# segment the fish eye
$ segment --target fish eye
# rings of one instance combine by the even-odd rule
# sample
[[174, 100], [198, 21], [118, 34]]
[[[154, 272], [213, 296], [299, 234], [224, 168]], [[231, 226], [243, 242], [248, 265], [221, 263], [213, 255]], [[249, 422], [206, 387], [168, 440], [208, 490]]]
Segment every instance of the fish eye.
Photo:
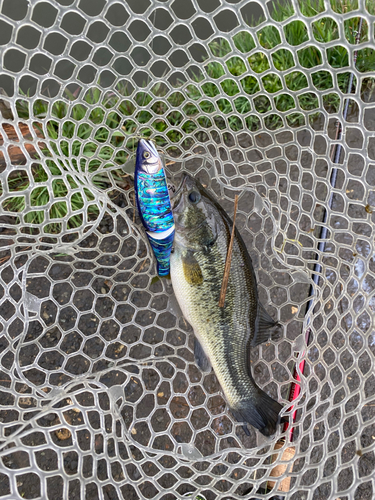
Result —
[[193, 191], [189, 193], [188, 198], [191, 203], [195, 204], [199, 202], [201, 198], [201, 196], [199, 192], [197, 191]]
[[143, 154], [143, 158], [147, 159], [150, 158], [151, 154], [147, 151], [144, 151]]

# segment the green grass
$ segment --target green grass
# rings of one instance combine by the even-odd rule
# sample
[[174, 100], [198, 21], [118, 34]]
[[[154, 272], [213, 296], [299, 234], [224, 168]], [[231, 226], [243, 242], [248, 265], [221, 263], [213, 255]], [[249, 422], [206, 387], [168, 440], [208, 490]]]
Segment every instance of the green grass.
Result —
[[[68, 210], [66, 198], [70, 195], [69, 203], [72, 210], [77, 212], [82, 210], [85, 204], [93, 201], [94, 197], [88, 188], [82, 188], [86, 199], [84, 200], [80, 192], [74, 192], [79, 186], [71, 175], [66, 176], [66, 183], [61, 177], [61, 169], [51, 160], [47, 160], [46, 164], [49, 174], [46, 171], [40, 164], [34, 163], [31, 169], [31, 174], [35, 183], [44, 184], [51, 175], [56, 178], [52, 181], [53, 198], [57, 201], [51, 207], [48, 212], [49, 218], [60, 221], [66, 217]], [[5, 211], [19, 213], [24, 212], [26, 205], [24, 196], [22, 196], [22, 191], [26, 190], [30, 184], [29, 176], [25, 170], [19, 169], [12, 172], [8, 179], [8, 191], [20, 193], [20, 195], [8, 198], [4, 201], [2, 206]], [[50, 200], [50, 193], [46, 185], [40, 185], [32, 190], [30, 194], [30, 204], [31, 210], [23, 214], [24, 221], [29, 224], [40, 224], [44, 222], [46, 213], [44, 209], [37, 209], [44, 207]], [[68, 228], [76, 228], [81, 226], [83, 221], [82, 213], [70, 217], [66, 224]], [[89, 218], [96, 218], [99, 212], [98, 207], [94, 204], [90, 204], [87, 210]], [[59, 222], [53, 223], [49, 224], [49, 232], [56, 233], [60, 227]]]
[[[314, 92], [305, 90], [309, 83], [305, 74], [296, 68], [296, 58], [307, 71], [316, 90], [325, 92], [320, 102], [329, 113], [337, 112], [347, 88], [350, 74], [348, 70], [349, 58], [347, 49], [339, 44], [325, 50], [324, 44], [339, 39], [338, 22], [327, 15], [312, 22], [312, 39], [310, 39], [304, 19], [288, 21], [283, 30], [288, 44], [283, 47], [279, 29], [271, 25], [260, 27], [253, 35], [244, 30], [232, 37], [235, 53], [227, 40], [219, 37], [209, 43], [207, 49], [216, 60], [202, 64], [201, 71], [192, 76], [196, 83], [185, 86], [183, 95], [176, 87], [167, 97], [167, 103], [158, 100], [168, 92], [165, 83], [156, 83], [148, 93], [140, 89], [130, 100], [134, 88], [125, 82], [117, 87], [117, 94], [95, 87], [86, 92], [81, 103], [74, 104], [76, 97], [68, 93], [68, 101], [56, 100], [51, 107], [52, 119], [46, 119], [49, 102], [39, 99], [31, 106], [27, 98], [18, 100], [16, 104], [19, 119], [33, 119], [33, 126], [46, 133], [45, 145], [42, 149], [46, 170], [36, 161], [29, 175], [20, 167], [8, 179], [8, 187], [13, 195], [3, 202], [2, 208], [8, 212], [21, 213], [28, 224], [40, 224], [45, 221], [46, 212], [44, 208], [51, 198], [55, 200], [48, 213], [51, 222], [48, 226], [49, 232], [59, 232], [62, 226], [58, 221], [68, 216], [68, 202], [75, 213], [66, 223], [72, 229], [82, 226], [82, 208], [89, 203], [88, 218], [93, 220], [100, 212], [83, 178], [87, 179], [100, 189], [108, 189], [110, 185], [104, 170], [110, 168], [116, 180], [122, 180], [120, 167], [126, 163], [130, 152], [134, 152], [138, 141], [134, 133], [153, 138], [159, 147], [168, 147], [167, 153], [176, 155], [192, 146], [192, 134], [199, 142], [207, 140], [207, 129], [214, 126], [220, 130], [238, 132], [245, 129], [255, 132], [263, 127], [270, 130], [306, 125], [306, 118], [313, 121], [319, 113], [319, 96]], [[375, 50], [358, 48], [357, 68], [362, 72], [375, 71]], [[299, 9], [306, 19], [324, 12], [324, 0], [299, 0]], [[352, 17], [343, 23], [345, 36], [349, 44], [355, 44], [359, 21], [354, 12]], [[284, 2], [277, 5], [272, 14], [276, 23], [288, 20], [294, 13], [293, 5]], [[330, 0], [333, 10], [340, 14], [356, 9], [357, 0]], [[30, 211], [24, 215], [25, 198], [22, 193], [31, 183], [28, 175], [33, 176], [35, 182], [40, 183], [30, 194]], [[343, 68], [334, 81], [331, 73], [320, 68], [324, 49], [331, 68]], [[363, 22], [360, 42], [368, 41], [368, 25]], [[52, 176], [52, 193], [43, 183]], [[366, 7], [370, 14], [374, 10], [370, 1], [366, 0]], [[264, 74], [273, 64], [277, 71]], [[374, 79], [370, 78], [368, 85], [375, 87]], [[278, 110], [277, 114], [272, 112], [272, 104]], [[255, 38], [262, 49], [256, 49]], [[366, 92], [370, 95], [375, 90], [370, 88]], [[160, 134], [166, 134], [169, 142]], [[206, 73], [205, 82], [201, 72]], [[305, 112], [299, 112], [297, 105]]]

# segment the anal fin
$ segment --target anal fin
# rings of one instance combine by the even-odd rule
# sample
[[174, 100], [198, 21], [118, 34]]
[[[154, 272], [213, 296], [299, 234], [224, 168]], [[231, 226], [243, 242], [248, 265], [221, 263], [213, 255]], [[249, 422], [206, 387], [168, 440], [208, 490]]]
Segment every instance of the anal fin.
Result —
[[279, 325], [279, 323], [274, 321], [271, 317], [266, 311], [261, 303], [259, 301], [258, 306], [258, 310], [257, 317], [255, 325], [255, 330], [254, 335], [251, 341], [251, 346], [256, 346], [268, 341], [270, 338], [274, 338], [279, 336], [279, 332], [277, 330], [274, 332], [269, 332], [269, 329]]
[[198, 366], [203, 372], [207, 372], [211, 371], [211, 364], [201, 345], [199, 341], [195, 337], [194, 348], [194, 352], [195, 360]]

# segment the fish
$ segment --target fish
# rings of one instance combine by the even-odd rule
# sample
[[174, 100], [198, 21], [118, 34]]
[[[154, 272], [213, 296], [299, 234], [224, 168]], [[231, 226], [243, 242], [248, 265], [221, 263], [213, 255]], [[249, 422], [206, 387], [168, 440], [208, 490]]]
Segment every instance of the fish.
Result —
[[134, 177], [134, 184], [136, 201], [139, 214], [147, 236], [156, 259], [157, 269], [158, 276], [168, 276], [170, 271], [169, 261], [173, 244], [175, 228], [167, 181], [163, 164], [155, 146], [152, 141], [144, 139], [140, 139], [137, 147]]
[[275, 433], [277, 423], [284, 420], [278, 417], [283, 405], [273, 399], [257, 386], [252, 375], [250, 361], [250, 348], [268, 340], [270, 336], [270, 329], [278, 324], [269, 315], [259, 300], [256, 278], [251, 259], [239, 231], [235, 228], [231, 265], [224, 307], [219, 307], [219, 299], [232, 228], [232, 220], [218, 203], [198, 181], [186, 173], [181, 184], [171, 201], [175, 224], [175, 236], [170, 261], [171, 279], [174, 292], [184, 317], [191, 325], [195, 334], [194, 353], [196, 362], [203, 372], [213, 369], [221, 387], [229, 407], [237, 421], [252, 425], [264, 435], [269, 436]]

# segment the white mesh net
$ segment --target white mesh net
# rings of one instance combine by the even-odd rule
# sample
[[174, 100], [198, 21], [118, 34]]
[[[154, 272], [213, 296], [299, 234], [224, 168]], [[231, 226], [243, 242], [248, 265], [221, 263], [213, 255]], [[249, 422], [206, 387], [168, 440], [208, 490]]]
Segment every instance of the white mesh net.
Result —
[[[207, 500], [255, 498], [370, 500], [374, 496], [375, 441], [375, 335], [373, 329], [375, 267], [373, 231], [375, 196], [375, 102], [374, 0], [291, 0], [282, 3], [241, 0], [125, 0], [1, 0], [0, 29], [1, 56], [0, 201], [0, 430], [0, 498], [170, 500], [203, 495]], [[251, 253], [258, 278], [260, 296], [267, 309], [283, 326], [280, 338], [252, 351], [253, 373], [258, 384], [285, 405], [285, 415], [290, 417], [288, 398], [298, 352], [306, 361], [293, 438], [280, 427], [275, 438], [267, 440], [251, 429], [249, 437], [227, 409], [214, 374], [202, 374], [194, 362], [192, 332], [178, 310], [169, 280], [155, 280], [155, 267], [135, 210], [131, 170], [138, 136], [152, 137], [165, 156], [168, 178], [177, 185], [184, 170], [198, 177], [231, 215], [235, 193], [240, 194], [237, 223]], [[321, 264], [319, 284], [314, 288], [314, 307], [305, 318], [314, 263]], [[332, 145], [342, 145], [337, 165], [332, 160]], [[327, 215], [324, 250], [320, 232], [325, 211]], [[307, 323], [312, 328], [308, 347], [304, 341]], [[337, 179], [334, 189], [329, 178], [336, 167]], [[354, 75], [353, 85], [348, 95], [349, 75]], [[335, 135], [339, 122], [343, 135]]]

